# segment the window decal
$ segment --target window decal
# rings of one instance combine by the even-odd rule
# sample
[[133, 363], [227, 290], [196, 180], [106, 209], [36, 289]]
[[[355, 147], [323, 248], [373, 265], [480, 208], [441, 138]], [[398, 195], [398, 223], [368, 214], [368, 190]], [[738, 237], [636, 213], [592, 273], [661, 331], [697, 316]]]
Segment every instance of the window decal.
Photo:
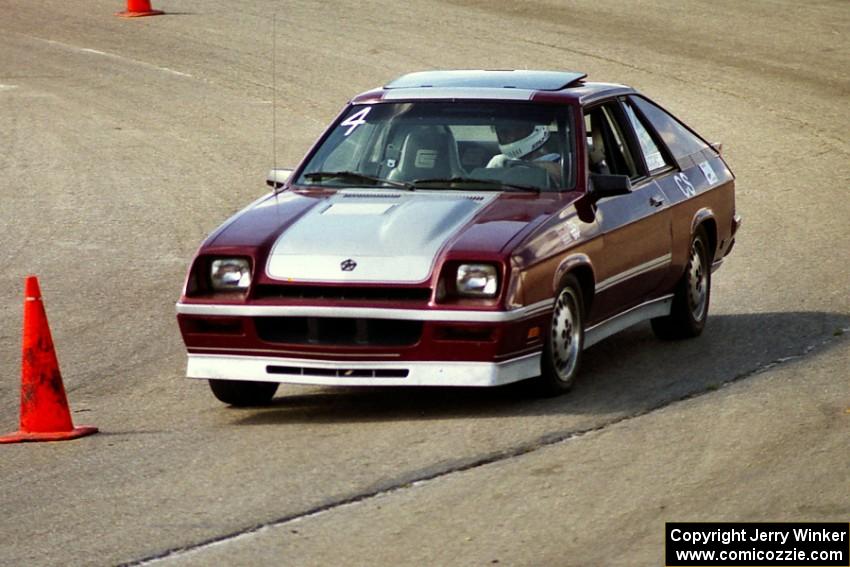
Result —
[[699, 164], [699, 167], [702, 171], [706, 179], [710, 185], [714, 185], [718, 180], [717, 176], [709, 162], [706, 161]]
[[675, 182], [680, 191], [687, 197], [693, 197], [696, 193], [695, 187], [693, 185], [686, 174], [683, 172], [675, 175], [674, 178]]
[[348, 136], [359, 126], [366, 123], [365, 117], [368, 115], [372, 108], [373, 107], [366, 107], [349, 117], [340, 124], [342, 126], [349, 126], [348, 130], [344, 134], [344, 136]]
[[646, 160], [646, 165], [650, 172], [665, 168], [667, 165], [659, 149], [643, 124], [636, 115], [634, 110], [630, 104], [626, 104], [625, 107], [628, 117], [634, 129]]

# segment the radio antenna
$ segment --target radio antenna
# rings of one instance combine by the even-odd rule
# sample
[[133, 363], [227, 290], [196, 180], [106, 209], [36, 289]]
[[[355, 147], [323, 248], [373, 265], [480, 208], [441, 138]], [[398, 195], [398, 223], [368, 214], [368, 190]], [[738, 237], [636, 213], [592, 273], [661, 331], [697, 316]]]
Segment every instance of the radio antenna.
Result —
[[[272, 56], [272, 108], [273, 120], [272, 129], [273, 141], [272, 145], [273, 153], [273, 168], [275, 171], [275, 180], [276, 178], [277, 163], [276, 160], [276, 38], [277, 34], [276, 29], [276, 9], [273, 13]], [[278, 188], [276, 184], [272, 187], [276, 196], [277, 196]]]
[[273, 10], [272, 56], [272, 138], [273, 166], [274, 172], [272, 176], [275, 181], [272, 188], [274, 194], [275, 204], [275, 212], [279, 226], [281, 224], [279, 202], [279, 188], [276, 183], [277, 177], [276, 126], [276, 39], [277, 35], [276, 24], [276, 10]]

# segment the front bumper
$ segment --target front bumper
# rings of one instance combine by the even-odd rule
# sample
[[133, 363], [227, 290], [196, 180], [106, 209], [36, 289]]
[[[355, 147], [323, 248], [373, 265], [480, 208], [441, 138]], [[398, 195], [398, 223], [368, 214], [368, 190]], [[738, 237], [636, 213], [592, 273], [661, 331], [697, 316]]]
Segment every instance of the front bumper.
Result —
[[187, 374], [188, 378], [239, 380], [338, 386], [452, 386], [489, 387], [507, 384], [540, 375], [540, 352], [497, 363], [460, 361], [438, 362], [408, 361], [379, 362], [367, 361], [333, 361], [240, 355], [198, 354], [189, 353], [188, 358]]
[[260, 381], [324, 385], [497, 386], [539, 375], [543, 330], [548, 324], [553, 302], [549, 300], [508, 311], [409, 309], [320, 305], [237, 305], [177, 303], [178, 319], [188, 352], [187, 376], [191, 378]]

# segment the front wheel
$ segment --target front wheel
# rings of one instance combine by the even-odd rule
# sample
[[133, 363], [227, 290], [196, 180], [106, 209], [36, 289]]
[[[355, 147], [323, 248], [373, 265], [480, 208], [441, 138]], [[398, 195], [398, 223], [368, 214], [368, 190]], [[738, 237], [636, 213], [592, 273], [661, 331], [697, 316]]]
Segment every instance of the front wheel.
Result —
[[690, 338], [698, 336], [702, 333], [707, 320], [710, 300], [711, 276], [711, 255], [708, 238], [703, 228], [699, 228], [691, 243], [688, 263], [684, 273], [676, 288], [670, 315], [664, 317], [656, 318], [651, 321], [653, 330], [657, 337], [668, 340]]
[[549, 330], [545, 341], [541, 363], [541, 375], [531, 380], [536, 393], [546, 396], [554, 396], [568, 391], [572, 386], [578, 373], [584, 344], [583, 296], [580, 284], [574, 276], [570, 275], [559, 292], [555, 303]]
[[209, 385], [214, 396], [220, 401], [233, 406], [242, 407], [266, 405], [271, 401], [278, 387], [278, 382], [260, 382], [231, 380], [209, 379]]

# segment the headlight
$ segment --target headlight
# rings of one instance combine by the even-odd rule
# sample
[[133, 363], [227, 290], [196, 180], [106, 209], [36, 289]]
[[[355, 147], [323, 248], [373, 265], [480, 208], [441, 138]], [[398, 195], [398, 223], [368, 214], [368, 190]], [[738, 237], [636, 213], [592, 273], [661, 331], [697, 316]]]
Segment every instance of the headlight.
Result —
[[488, 264], [462, 264], [458, 267], [456, 279], [456, 285], [458, 294], [462, 296], [481, 297], [495, 297], [498, 287], [498, 279], [496, 266]]
[[210, 274], [210, 280], [212, 289], [216, 291], [242, 291], [247, 290], [251, 283], [250, 262], [246, 259], [232, 258], [212, 260]]

